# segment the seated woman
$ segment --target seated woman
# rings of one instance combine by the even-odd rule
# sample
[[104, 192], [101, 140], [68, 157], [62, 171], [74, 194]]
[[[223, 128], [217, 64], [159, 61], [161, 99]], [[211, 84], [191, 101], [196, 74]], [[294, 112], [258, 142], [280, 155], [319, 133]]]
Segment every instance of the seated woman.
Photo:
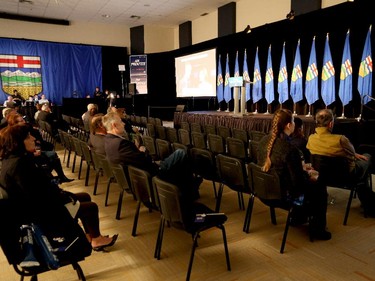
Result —
[[286, 200], [293, 200], [301, 203], [303, 207], [294, 209], [293, 217], [300, 221], [293, 224], [307, 222], [307, 216], [308, 212], [312, 216], [311, 227], [313, 238], [321, 240], [327, 240], [331, 239], [331, 233], [326, 230], [327, 192], [327, 188], [318, 182], [316, 172], [310, 167], [305, 167], [302, 165], [301, 156], [299, 149], [289, 142], [289, 135], [293, 132], [295, 127], [292, 112], [286, 109], [278, 109], [275, 113], [272, 121], [271, 132], [261, 139], [258, 148], [258, 163], [262, 168], [263, 171], [267, 172], [273, 167], [279, 176], [282, 189]]
[[45, 225], [52, 221], [56, 220], [62, 212], [67, 212], [65, 204], [71, 202], [70, 198], [80, 201], [78, 211], [75, 217], [80, 219], [87, 236], [94, 250], [100, 251], [115, 244], [118, 234], [111, 237], [101, 235], [99, 225], [98, 207], [96, 203], [92, 202], [88, 193], [77, 193], [75, 194], [64, 191], [46, 175], [45, 170], [36, 164], [34, 155], [35, 149], [35, 138], [30, 134], [31, 128], [25, 124], [18, 124], [13, 126], [8, 126], [0, 131], [0, 158], [2, 162], [2, 166], [0, 174], [0, 183], [7, 192], [12, 205], [16, 207], [19, 216], [20, 224], [33, 222], [38, 224]]

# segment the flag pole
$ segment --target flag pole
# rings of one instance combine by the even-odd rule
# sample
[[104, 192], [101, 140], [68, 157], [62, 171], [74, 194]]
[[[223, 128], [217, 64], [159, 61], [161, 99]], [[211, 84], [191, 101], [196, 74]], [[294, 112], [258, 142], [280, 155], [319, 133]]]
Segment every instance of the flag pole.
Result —
[[345, 114], [344, 115], [345, 106], [343, 105], [342, 115], [339, 117], [336, 118], [338, 119], [346, 119]]
[[229, 101], [227, 104], [227, 108], [225, 112], [230, 112], [229, 109]]
[[255, 105], [255, 112], [254, 110], [253, 114], [258, 114], [257, 107], [257, 103], [253, 104]]
[[263, 114], [270, 114], [268, 109], [270, 105], [268, 103], [267, 105], [267, 109], [265, 113]]

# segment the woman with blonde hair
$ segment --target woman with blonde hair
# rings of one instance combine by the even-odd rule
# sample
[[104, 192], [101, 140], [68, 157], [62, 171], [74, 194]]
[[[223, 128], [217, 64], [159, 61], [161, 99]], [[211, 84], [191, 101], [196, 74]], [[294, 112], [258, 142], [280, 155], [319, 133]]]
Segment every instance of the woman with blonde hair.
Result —
[[275, 170], [279, 177], [283, 195], [285, 199], [294, 201], [301, 205], [301, 208], [296, 208], [293, 214], [294, 225], [306, 223], [308, 212], [312, 215], [312, 220], [310, 221], [313, 237], [320, 240], [327, 240], [331, 239], [331, 233], [326, 230], [327, 191], [327, 188], [317, 180], [316, 173], [313, 169], [308, 169], [303, 166], [299, 149], [291, 143], [289, 137], [293, 132], [295, 128], [294, 120], [292, 112], [286, 109], [279, 109], [274, 114], [270, 133], [261, 139], [258, 149], [258, 163], [264, 172], [268, 172], [271, 168]]

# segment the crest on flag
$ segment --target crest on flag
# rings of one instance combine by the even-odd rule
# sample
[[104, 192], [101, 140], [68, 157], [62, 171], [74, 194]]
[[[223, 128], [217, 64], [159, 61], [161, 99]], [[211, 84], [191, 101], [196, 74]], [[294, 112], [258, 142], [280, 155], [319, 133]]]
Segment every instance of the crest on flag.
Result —
[[41, 93], [42, 91], [41, 57], [37, 56], [15, 55], [4, 54], [0, 54], [0, 66], [1, 82], [2, 90], [9, 95], [12, 95], [15, 89], [19, 92], [24, 99], [26, 99], [30, 96]]

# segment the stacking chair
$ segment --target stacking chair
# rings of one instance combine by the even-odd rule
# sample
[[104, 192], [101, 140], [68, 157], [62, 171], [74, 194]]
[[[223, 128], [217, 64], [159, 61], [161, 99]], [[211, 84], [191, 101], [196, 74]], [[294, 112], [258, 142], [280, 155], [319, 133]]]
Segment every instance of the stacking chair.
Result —
[[231, 131], [229, 127], [225, 126], [217, 126], [217, 135], [221, 136], [225, 142], [228, 137], [231, 137]]
[[153, 210], [159, 211], [158, 200], [155, 196], [157, 195], [153, 189], [152, 178], [150, 174], [146, 171], [135, 167], [129, 164], [128, 170], [130, 185], [135, 196], [137, 203], [136, 211], [135, 213], [132, 231], [132, 236], [136, 236], [138, 220], [140, 212], [140, 208], [142, 204], [151, 212]]
[[94, 168], [96, 173], [95, 178], [93, 193], [93, 195], [97, 195], [97, 188], [98, 184], [99, 176], [103, 174], [103, 167], [100, 158], [97, 153], [93, 150], [91, 150], [91, 154]]
[[250, 139], [249, 148], [249, 155], [250, 161], [253, 161], [251, 162], [257, 163], [257, 154], [259, 143], [259, 141], [251, 140]]
[[[248, 194], [250, 195], [248, 207], [246, 213], [249, 213], [250, 203], [253, 199], [253, 194], [248, 181], [245, 162], [240, 159], [220, 154], [216, 156], [216, 164], [220, 181], [220, 185], [216, 202], [217, 202], [215, 210], [219, 212], [221, 203], [224, 186], [226, 186], [233, 190], [237, 192], [238, 196], [239, 206], [241, 210], [245, 209], [243, 194]], [[246, 225], [246, 221], [247, 217], [245, 215], [245, 220], [244, 224], [243, 231], [247, 231]]]
[[[159, 260], [161, 252], [164, 232], [166, 221], [171, 227], [183, 230], [192, 235], [193, 242], [189, 264], [187, 272], [186, 280], [189, 281], [190, 277], [196, 248], [198, 245], [198, 239], [203, 231], [216, 227], [222, 231], [222, 234], [226, 258], [227, 268], [230, 272], [231, 269], [225, 229], [224, 224], [227, 219], [226, 215], [222, 213], [217, 213], [200, 203], [194, 203], [188, 206], [184, 204], [177, 186], [162, 180], [156, 176], [153, 179], [153, 183], [157, 192], [159, 200], [161, 216], [160, 223], [154, 256]], [[190, 215], [185, 215], [189, 213]]]
[[216, 182], [219, 182], [220, 180], [218, 176], [217, 171], [215, 159], [211, 151], [200, 148], [194, 147], [190, 149], [190, 154], [193, 172], [196, 177], [198, 176], [210, 181], [212, 181], [214, 192], [215, 199], [217, 197]]
[[212, 124], [205, 124], [204, 127], [204, 132], [206, 135], [211, 134], [217, 134], [216, 130], [216, 126]]
[[83, 152], [81, 145], [80, 139], [76, 137], [72, 136], [71, 136], [75, 149], [74, 148], [75, 154], [73, 160], [72, 169], [72, 173], [74, 173], [75, 169], [76, 159], [78, 155], [80, 157], [79, 170], [78, 175], [78, 179], [80, 179], [82, 169], [83, 161], [85, 160]]
[[146, 125], [147, 134], [145, 134], [155, 139], [156, 137], [156, 129], [154, 124], [148, 123]]
[[[272, 169], [268, 172], [263, 172], [260, 166], [252, 162], [247, 166], [248, 170], [249, 184], [253, 191], [255, 197], [257, 198], [264, 204], [270, 208], [271, 222], [275, 225], [277, 224], [275, 210], [275, 208], [279, 208], [283, 210], [287, 211], [287, 216], [280, 252], [280, 253], [284, 253], [284, 250], [291, 220], [291, 213], [294, 207], [295, 207], [295, 203], [290, 200], [283, 199], [280, 186], [280, 181], [278, 176], [276, 172]], [[246, 232], [249, 232], [251, 218], [254, 200], [254, 197], [252, 197], [249, 203], [248, 210], [246, 215], [245, 228]], [[310, 239], [312, 239], [311, 234], [310, 230]]]
[[169, 156], [172, 152], [171, 146], [169, 141], [160, 139], [157, 138], [155, 141], [156, 148], [157, 150], [158, 158], [161, 160], [163, 160]]
[[[100, 162], [105, 176], [107, 177], [107, 184], [105, 202], [105, 206], [108, 206], [108, 200], [110, 188], [111, 183], [117, 182], [116, 181], [116, 179], [113, 173], [113, 171], [111, 165], [107, 159], [106, 156], [98, 153], [96, 153], [96, 155]], [[117, 219], [117, 215], [116, 213], [116, 217]]]
[[163, 140], [167, 140], [166, 127], [158, 125], [155, 126], [156, 130], [156, 138], [163, 139]]
[[[129, 175], [127, 175], [127, 167], [124, 168], [121, 164], [110, 164], [110, 167], [112, 171], [114, 177], [116, 181], [120, 188], [120, 191], [118, 200], [118, 204], [116, 214], [116, 219], [118, 220], [120, 219], [122, 204], [124, 193], [125, 192], [130, 193], [128, 194], [133, 194], [130, 183]], [[107, 189], [107, 199], [108, 197], [108, 193], [109, 189]]]
[[152, 123], [150, 124], [156, 125], [155, 118], [150, 116], [149, 118], [148, 116], [148, 122], [146, 123]]
[[[70, 167], [70, 163], [71, 153], [74, 152], [74, 144], [71, 138], [72, 136], [68, 133], [62, 130], [60, 130], [61, 134], [63, 135], [66, 151], [67, 151], [66, 166], [68, 168]], [[65, 151], [64, 153], [64, 157], [63, 161], [65, 161]]]
[[207, 149], [207, 144], [206, 139], [203, 133], [195, 132], [191, 132], [191, 136], [192, 146], [197, 148], [206, 149]]
[[190, 127], [189, 123], [185, 121], [181, 121], [180, 124], [180, 128], [183, 129], [184, 129], [190, 132]]
[[148, 123], [148, 120], [146, 116], [141, 116], [140, 119], [141, 117], [140, 123], [141, 121], [141, 126], [142, 128], [146, 128], [146, 124]]
[[250, 137], [250, 141], [259, 141], [267, 134], [265, 133], [260, 131], [252, 130], [249, 133]]
[[248, 148], [249, 138], [248, 134], [246, 130], [237, 128], [233, 128], [232, 131], [232, 137], [235, 138], [242, 140], [245, 144]]
[[79, 140], [84, 158], [86, 162], [86, 169], [85, 182], [85, 186], [88, 186], [90, 171], [91, 166], [94, 166], [94, 163], [92, 158], [91, 151], [87, 143], [81, 140]]
[[[346, 225], [347, 223], [352, 201], [357, 190], [359, 183], [354, 182], [350, 175], [349, 166], [345, 157], [333, 157], [314, 154], [311, 154], [310, 158], [312, 166], [319, 172], [319, 176], [318, 180], [321, 181], [324, 185], [348, 190], [350, 191], [345, 212], [344, 218], [343, 225]], [[361, 183], [364, 184], [364, 182]]]
[[183, 144], [178, 142], [173, 142], [175, 143], [171, 143], [171, 145], [172, 153], [178, 149], [182, 149], [183, 150], [188, 154], [189, 154], [189, 149], [191, 148]]
[[226, 154], [226, 149], [224, 140], [221, 136], [217, 135], [209, 134], [207, 136], [208, 148], [215, 156], [219, 154]]
[[66, 158], [67, 148], [68, 147], [66, 143], [68, 141], [66, 140], [65, 139], [64, 131], [60, 129], [58, 129], [59, 139], [60, 137], [60, 143], [63, 147], [64, 148], [64, 152], [63, 161], [61, 162], [65, 163]]
[[171, 143], [179, 142], [178, 141], [178, 134], [176, 129], [174, 128], [168, 127], [167, 129], [166, 127], [166, 132], [167, 136], [166, 139]]
[[[86, 278], [80, 265], [79, 262], [91, 255], [92, 248], [85, 235], [80, 225], [66, 212], [66, 217], [56, 217], [56, 222], [52, 222], [47, 227], [43, 228], [44, 234], [54, 248], [61, 246], [60, 243], [69, 242], [75, 241], [76, 238], [78, 243], [71, 243], [71, 247], [67, 247], [65, 251], [59, 251], [55, 253], [59, 260], [59, 267], [71, 265], [76, 272], [79, 280], [86, 281]], [[39, 275], [50, 270], [46, 265], [42, 264], [35, 267], [21, 267], [23, 249], [20, 245], [20, 225], [17, 224], [19, 217], [15, 218], [15, 214], [19, 215], [16, 210], [16, 206], [12, 205], [7, 193], [1, 186], [0, 188], [0, 214], [7, 214], [2, 217], [2, 229], [0, 232], [0, 246], [9, 264], [12, 265], [16, 273], [20, 276], [20, 280], [23, 281], [25, 277], [31, 277], [30, 281], [37, 281]], [[65, 239], [56, 241], [51, 237], [51, 233], [55, 234]], [[38, 249], [34, 249], [36, 253]], [[35, 256], [40, 256], [40, 254]]]
[[155, 141], [155, 139], [150, 136], [144, 135], [142, 137], [143, 146], [144, 145], [148, 151], [149, 155], [152, 157], [153, 161], [155, 161], [159, 159], [158, 156]]
[[161, 119], [156, 117], [155, 118], [155, 125], [158, 125], [163, 126], [163, 123]]
[[198, 123], [193, 123], [195, 122], [191, 123], [190, 124], [190, 132], [202, 132], [202, 128], [200, 124]]
[[179, 129], [178, 131], [178, 135], [179, 141], [180, 143], [186, 145], [187, 147], [191, 147], [191, 142], [190, 135], [189, 131], [188, 131], [184, 129]]
[[236, 138], [230, 137], [228, 137], [226, 141], [227, 145], [228, 156], [234, 157], [240, 159], [246, 163], [250, 162], [249, 161], [248, 153], [244, 142], [241, 140]]

